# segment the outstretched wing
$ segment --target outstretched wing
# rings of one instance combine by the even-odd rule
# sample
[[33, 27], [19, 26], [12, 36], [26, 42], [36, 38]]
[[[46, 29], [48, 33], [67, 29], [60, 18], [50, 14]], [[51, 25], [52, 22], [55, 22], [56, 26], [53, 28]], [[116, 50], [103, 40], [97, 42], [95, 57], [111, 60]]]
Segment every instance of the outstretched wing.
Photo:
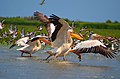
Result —
[[34, 16], [37, 16], [35, 17], [41, 21], [41, 22], [45, 23], [49, 23], [49, 18], [45, 15], [37, 11], [35, 13], [34, 11]]
[[53, 33], [51, 35], [51, 39], [53, 43], [53, 47], [59, 47], [64, 43], [66, 42], [67, 33], [69, 26], [69, 24], [63, 19], [53, 14], [50, 16], [50, 18], [51, 22], [55, 25], [55, 29]]
[[2, 21], [1, 23], [4, 23], [5, 19], [3, 20]]
[[18, 40], [12, 45], [11, 44], [10, 49], [14, 47], [14, 46], [18, 46], [23, 47], [28, 45], [29, 44], [25, 44], [29, 41], [29, 37], [24, 37]]
[[44, 24], [47, 30], [48, 34], [52, 33], [51, 32], [51, 28], [50, 27], [51, 23], [48, 17], [45, 15], [41, 13], [36, 11], [35, 13], [34, 11], [34, 16], [41, 22]]
[[41, 5], [45, 4], [45, 0], [41, 0], [43, 1], [39, 4]]
[[106, 48], [107, 47], [100, 42], [101, 41], [95, 40], [86, 40], [88, 41], [84, 41], [80, 43], [79, 43], [73, 48], [73, 52], [82, 53], [98, 53], [108, 58], [114, 58], [115, 56], [115, 54]]
[[49, 17], [52, 17], [50, 19], [53, 24], [54, 24], [55, 28], [53, 32], [52, 34], [51, 32], [51, 38], [52, 42], [56, 39], [58, 31], [59, 31], [62, 26], [62, 25], [59, 21], [59, 19], [62, 19], [57, 16], [53, 14]]
[[39, 40], [45, 42], [47, 44], [51, 45], [51, 42], [47, 40], [45, 40], [49, 38], [47, 36], [43, 36], [39, 35], [37, 36], [36, 36], [32, 38], [30, 38], [32, 39], [28, 41], [27, 44], [32, 45], [34, 45], [37, 40]]

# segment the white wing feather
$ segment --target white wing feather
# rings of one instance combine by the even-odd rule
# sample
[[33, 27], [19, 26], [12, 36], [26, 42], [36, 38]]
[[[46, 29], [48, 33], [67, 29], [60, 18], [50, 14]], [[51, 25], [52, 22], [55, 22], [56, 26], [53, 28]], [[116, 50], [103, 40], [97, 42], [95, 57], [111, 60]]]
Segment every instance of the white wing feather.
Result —
[[79, 43], [72, 49], [74, 50], [84, 48], [89, 48], [97, 46], [101, 46], [106, 47], [104, 44], [97, 40], [87, 40], [85, 41], [84, 41], [80, 43]]
[[29, 44], [25, 44], [28, 42], [29, 38], [30, 37], [25, 37], [23, 38], [22, 38], [17, 41], [16, 42], [17, 45], [20, 46], [25, 46]]

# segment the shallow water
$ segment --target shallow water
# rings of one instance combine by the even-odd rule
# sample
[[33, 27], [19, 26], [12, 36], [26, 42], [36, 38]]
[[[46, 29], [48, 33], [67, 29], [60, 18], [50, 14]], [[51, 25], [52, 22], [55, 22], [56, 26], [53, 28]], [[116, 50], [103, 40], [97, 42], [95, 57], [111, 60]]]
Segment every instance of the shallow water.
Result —
[[48, 56], [47, 54], [43, 53], [45, 51], [39, 51], [32, 56], [34, 57], [20, 57], [20, 52], [14, 49], [16, 48], [10, 49], [7, 47], [0, 47], [0, 79], [69, 79], [67, 78], [72, 79], [120, 79], [120, 57], [116, 57], [115, 59], [108, 59], [100, 55], [95, 55], [91, 54], [83, 55], [82, 61], [80, 62], [78, 61], [76, 56], [73, 54], [69, 54], [71, 55], [67, 56], [68, 61], [64, 62], [65, 61], [53, 61], [53, 60], [48, 63], [48, 62], [41, 60]]

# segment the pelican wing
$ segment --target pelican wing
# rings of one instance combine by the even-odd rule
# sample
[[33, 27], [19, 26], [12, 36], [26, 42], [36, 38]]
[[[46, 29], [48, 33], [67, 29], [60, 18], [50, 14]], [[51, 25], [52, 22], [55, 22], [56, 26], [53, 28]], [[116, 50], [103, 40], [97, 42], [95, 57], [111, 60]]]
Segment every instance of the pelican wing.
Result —
[[36, 11], [35, 13], [34, 11], [34, 16], [36, 16], [41, 22], [45, 23], [49, 23], [49, 18], [45, 15], [44, 15], [41, 13]]
[[27, 43], [28, 45], [32, 46], [36, 46], [37, 41], [36, 43], [36, 41], [41, 37], [34, 37], [30, 39]]
[[[51, 35], [51, 41], [53, 42], [56, 38], [58, 31], [61, 29], [62, 25], [59, 21], [60, 18], [57, 16], [53, 14], [49, 17], [52, 17], [50, 18], [52, 23], [54, 24], [55, 28], [52, 34]], [[53, 28], [52, 26], [51, 28]]]
[[86, 40], [88, 41], [84, 41], [80, 43], [79, 43], [73, 48], [74, 52], [85, 53], [98, 53], [108, 58], [114, 58], [115, 57], [114, 53], [113, 53], [109, 50], [106, 48], [106, 46], [99, 41], [97, 40]]
[[45, 0], [41, 0], [43, 1], [39, 4], [42, 5], [45, 3]]
[[35, 15], [37, 19], [44, 24], [47, 30], [49, 36], [51, 33], [51, 26], [50, 28], [51, 23], [49, 18], [45, 15], [41, 13], [36, 11], [35, 13], [34, 11], [34, 17]]
[[2, 20], [1, 24], [2, 23], [3, 24], [5, 20], [6, 19]]
[[2, 27], [2, 23], [0, 23], [0, 29], [4, 28]]
[[64, 20], [57, 16], [53, 14], [52, 15], [51, 17], [50, 15], [51, 19], [50, 17], [51, 22], [55, 25], [55, 29], [51, 36], [51, 39], [53, 43], [53, 47], [59, 47], [64, 43], [65, 43], [67, 35], [68, 27], [69, 29], [69, 24]]
[[35, 47], [35, 45], [29, 45], [16, 49], [17, 50], [22, 51], [20, 52], [24, 51], [24, 53], [29, 53], [27, 54], [31, 53], [35, 53], [34, 49]]
[[45, 42], [47, 44], [51, 45], [51, 42], [45, 39], [49, 37], [45, 36], [37, 35], [39, 36], [36, 36], [32, 38], [30, 38], [32, 39], [28, 41], [27, 44], [32, 45], [36, 45], [36, 41], [39, 40]]
[[26, 46], [28, 44], [25, 44], [29, 41], [29, 37], [24, 37], [22, 38], [17, 41], [16, 40], [16, 45], [21, 46]]
[[17, 41], [12, 45], [11, 44], [10, 49], [17, 45], [18, 46], [27, 46], [29, 44], [25, 44], [29, 41], [29, 37], [24, 37], [22, 38]]

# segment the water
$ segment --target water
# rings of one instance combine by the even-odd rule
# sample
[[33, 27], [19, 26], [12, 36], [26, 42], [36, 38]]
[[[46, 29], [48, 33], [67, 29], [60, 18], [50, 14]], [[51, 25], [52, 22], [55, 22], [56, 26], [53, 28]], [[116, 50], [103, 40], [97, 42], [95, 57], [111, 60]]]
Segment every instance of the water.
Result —
[[48, 56], [47, 54], [43, 53], [45, 51], [39, 51], [31, 57], [20, 57], [20, 55], [19, 51], [16, 51], [14, 47], [14, 49], [8, 49], [8, 47], [0, 47], [0, 79], [120, 79], [120, 57], [118, 56], [117, 58], [113, 59], [108, 59], [102, 56], [98, 55], [93, 55], [93, 54], [88, 55], [88, 54], [83, 57], [81, 62], [78, 61], [76, 56], [73, 54], [69, 54], [71, 55], [67, 56], [68, 61], [65, 62], [61, 61], [57, 62], [53, 61], [51, 61], [48, 63], [46, 63], [48, 62], [41, 60]]

